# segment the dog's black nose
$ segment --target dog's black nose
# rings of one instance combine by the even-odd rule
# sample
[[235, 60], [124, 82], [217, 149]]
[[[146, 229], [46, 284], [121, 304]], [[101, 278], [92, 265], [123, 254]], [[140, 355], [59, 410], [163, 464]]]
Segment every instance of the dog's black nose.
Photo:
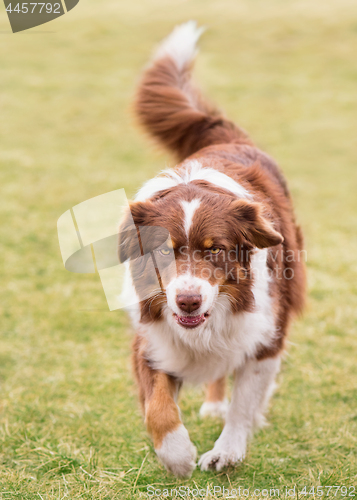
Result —
[[202, 300], [202, 299], [201, 295], [189, 295], [181, 294], [176, 297], [176, 302], [178, 307], [183, 311], [187, 313], [190, 313], [196, 310], [201, 306]]

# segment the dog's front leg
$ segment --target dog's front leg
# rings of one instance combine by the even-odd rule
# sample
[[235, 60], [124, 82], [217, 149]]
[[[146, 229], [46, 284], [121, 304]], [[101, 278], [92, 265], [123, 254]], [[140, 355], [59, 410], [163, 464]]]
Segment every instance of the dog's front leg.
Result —
[[263, 414], [268, 402], [274, 386], [274, 380], [280, 366], [280, 356], [259, 361], [255, 359], [248, 360], [243, 367], [235, 372], [234, 387], [232, 393], [232, 400], [227, 415], [225, 426], [213, 449], [202, 456], [199, 462], [202, 470], [214, 469], [219, 471], [225, 466], [242, 461], [245, 456], [248, 439], [254, 428], [260, 425], [264, 422]]
[[139, 384], [140, 396], [144, 412], [146, 426], [153, 439], [154, 446], [158, 457], [167, 469], [175, 475], [181, 477], [189, 477], [196, 466], [197, 451], [190, 440], [188, 432], [182, 423], [180, 416], [180, 412], [175, 400], [178, 394], [179, 382], [170, 375], [152, 369], [145, 357], [142, 347], [137, 344], [134, 353], [134, 367], [137, 380]]

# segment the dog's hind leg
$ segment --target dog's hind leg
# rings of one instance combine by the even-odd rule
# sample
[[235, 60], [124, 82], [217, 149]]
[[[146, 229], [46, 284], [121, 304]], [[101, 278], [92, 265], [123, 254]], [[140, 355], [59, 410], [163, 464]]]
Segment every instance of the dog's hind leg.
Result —
[[168, 374], [152, 369], [149, 362], [145, 356], [145, 345], [143, 339], [137, 336], [134, 343], [134, 353], [133, 358], [134, 370], [139, 386], [140, 398], [144, 412], [147, 429], [151, 435], [157, 455], [166, 468], [175, 475], [181, 477], [189, 477], [196, 466], [197, 451], [190, 440], [188, 432], [181, 421], [179, 408], [176, 401], [181, 382]]
[[214, 417], [225, 418], [227, 413], [228, 407], [228, 401], [225, 395], [226, 389], [226, 377], [224, 376], [219, 379], [207, 385], [206, 398], [200, 409], [200, 417]]

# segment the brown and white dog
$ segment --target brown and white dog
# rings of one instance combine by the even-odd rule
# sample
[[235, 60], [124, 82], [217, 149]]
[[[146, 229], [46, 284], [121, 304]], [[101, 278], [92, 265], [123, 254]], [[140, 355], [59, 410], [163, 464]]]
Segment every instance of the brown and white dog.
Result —
[[[190, 81], [190, 71], [201, 30], [191, 21], [176, 28], [162, 44], [142, 79], [136, 98], [136, 112], [141, 122], [152, 135], [176, 154], [180, 163], [147, 182], [130, 205], [131, 214], [123, 224], [119, 252], [121, 261], [127, 261], [126, 293], [139, 303], [130, 310], [137, 333], [134, 344], [134, 366], [147, 428], [152, 436], [156, 453], [167, 469], [178, 476], [189, 476], [196, 465], [196, 451], [182, 422], [176, 399], [183, 382], [208, 383], [207, 398], [200, 411], [202, 416], [215, 415], [225, 418], [225, 426], [214, 447], [200, 458], [199, 464], [204, 471], [210, 468], [220, 471], [222, 467], [240, 462], [245, 456], [248, 439], [253, 429], [264, 421], [263, 414], [273, 389], [291, 317], [302, 310], [304, 295], [304, 266], [301, 261], [302, 235], [295, 223], [291, 199], [283, 176], [273, 160], [254, 146], [246, 134], [203, 100]], [[138, 235], [143, 238], [142, 227], [164, 228], [171, 235], [159, 249], [149, 248], [158, 272], [162, 260], [174, 257], [175, 272], [160, 281], [160, 288], [148, 296], [140, 288], [140, 274], [147, 273], [144, 268], [133, 270], [130, 263], [137, 256], [125, 234], [129, 219], [134, 222]], [[225, 396], [225, 376], [235, 375], [230, 405]], [[150, 247], [150, 236], [144, 244]]]

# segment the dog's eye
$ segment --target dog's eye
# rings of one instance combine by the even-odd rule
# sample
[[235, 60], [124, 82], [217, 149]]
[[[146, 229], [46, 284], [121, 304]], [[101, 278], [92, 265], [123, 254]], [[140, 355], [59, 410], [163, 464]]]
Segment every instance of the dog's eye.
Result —
[[161, 255], [166, 256], [170, 255], [171, 254], [171, 250], [166, 248], [164, 249], [160, 249], [159, 252]]
[[211, 247], [209, 250], [212, 255], [218, 255], [221, 251], [221, 249], [217, 247]]

